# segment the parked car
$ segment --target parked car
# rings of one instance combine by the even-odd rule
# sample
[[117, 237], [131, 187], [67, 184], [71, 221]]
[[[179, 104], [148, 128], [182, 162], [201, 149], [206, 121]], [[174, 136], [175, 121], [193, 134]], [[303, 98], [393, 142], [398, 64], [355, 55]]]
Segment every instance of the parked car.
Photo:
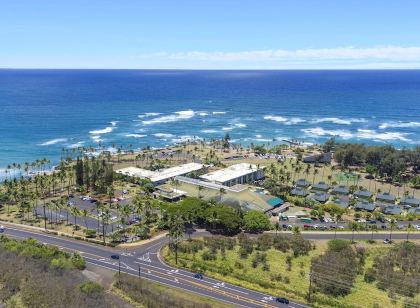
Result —
[[378, 222], [375, 220], [371, 220], [370, 219], [369, 224], [375, 224]]
[[391, 244], [392, 242], [392, 241], [386, 238], [383, 242], [385, 244]]
[[289, 304], [289, 300], [286, 298], [282, 297], [278, 297], [277, 299], [276, 297], [276, 302], [277, 302], [285, 304]]
[[383, 224], [384, 225], [381, 225], [382, 230], [383, 229], [387, 229], [387, 226]]
[[0, 228], [0, 233], [4, 233], [5, 229], [3, 225], [1, 225]]
[[306, 224], [302, 227], [304, 227], [304, 229], [311, 229], [311, 225]]

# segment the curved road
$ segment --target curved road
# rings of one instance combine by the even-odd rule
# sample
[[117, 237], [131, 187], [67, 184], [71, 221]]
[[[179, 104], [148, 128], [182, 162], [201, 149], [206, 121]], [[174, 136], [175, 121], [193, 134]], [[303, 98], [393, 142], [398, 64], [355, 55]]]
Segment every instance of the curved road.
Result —
[[[141, 277], [150, 280], [172, 287], [185, 290], [213, 298], [231, 305], [243, 307], [286, 307], [287, 305], [276, 303], [274, 298], [266, 294], [226, 283], [207, 277], [201, 280], [193, 278], [193, 273], [185, 270], [173, 268], [164, 263], [159, 257], [159, 250], [166, 242], [167, 238], [161, 238], [139, 247], [127, 249], [110, 248], [68, 238], [48, 234], [4, 223], [5, 229], [4, 234], [13, 238], [24, 239], [31, 237], [45, 244], [54, 245], [66, 251], [79, 252], [85, 259], [87, 263], [113, 270], [118, 272], [118, 261], [110, 259], [111, 254], [119, 253], [120, 257], [120, 266], [121, 272], [138, 276], [140, 271]], [[301, 233], [307, 239], [328, 239], [334, 237], [334, 233]], [[370, 234], [356, 234], [354, 239], [370, 239]], [[373, 238], [380, 239], [387, 238], [389, 234], [376, 233]], [[394, 233], [393, 238], [405, 239], [406, 234]], [[290, 302], [289, 307], [308, 307], [301, 304]], [[337, 237], [344, 238], [351, 238], [351, 234], [343, 234], [337, 233]], [[420, 233], [413, 233], [410, 238], [420, 239]], [[209, 233], [200, 231], [195, 233], [195, 236], [202, 236]], [[279, 292], [279, 296], [288, 296]]]

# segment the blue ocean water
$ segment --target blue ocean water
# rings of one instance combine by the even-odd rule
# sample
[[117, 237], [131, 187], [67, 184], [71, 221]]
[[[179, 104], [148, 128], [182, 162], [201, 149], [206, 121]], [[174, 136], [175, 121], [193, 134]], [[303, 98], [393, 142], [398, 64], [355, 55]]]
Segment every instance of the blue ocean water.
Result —
[[107, 146], [132, 144], [134, 149], [148, 145], [156, 147], [168, 145], [193, 137], [209, 139], [223, 136], [228, 131], [234, 142], [245, 144], [254, 143], [280, 143], [282, 139], [297, 138], [309, 143], [322, 142], [334, 135], [341, 140], [380, 144], [388, 143], [401, 147], [411, 147], [420, 144], [420, 70], [374, 71], [204, 71], [148, 70], [0, 70], [0, 168], [14, 162], [21, 163], [45, 157], [58, 162], [62, 148], [96, 145], [100, 142]]

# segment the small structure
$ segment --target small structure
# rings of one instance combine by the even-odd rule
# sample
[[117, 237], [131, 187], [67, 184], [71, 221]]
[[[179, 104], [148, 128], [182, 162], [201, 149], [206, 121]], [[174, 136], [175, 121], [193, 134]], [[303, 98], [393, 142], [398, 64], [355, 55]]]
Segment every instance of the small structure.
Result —
[[416, 208], [410, 208], [408, 211], [409, 214], [420, 215], [420, 207]]
[[287, 202], [279, 206], [273, 208], [266, 211], [265, 212], [265, 213], [273, 216], [277, 216], [277, 215], [286, 211], [291, 205], [291, 204]]
[[349, 203], [348, 200], [340, 199], [339, 200], [338, 198], [328, 202], [329, 204], [333, 204], [337, 205], [342, 208], [345, 209], [349, 207]]
[[408, 196], [406, 197], [401, 198], [400, 204], [403, 205], [407, 205], [411, 207], [420, 207], [420, 199], [413, 197]]
[[334, 188], [332, 192], [334, 194], [344, 195], [348, 195], [349, 193], [349, 188], [347, 186], [343, 185], [339, 185], [335, 187]]
[[332, 153], [330, 152], [326, 152], [328, 153], [323, 153], [311, 155], [307, 156], [303, 158], [303, 162], [308, 163], [322, 163], [327, 164], [331, 163], [332, 159]]
[[239, 163], [228, 167], [224, 169], [219, 170], [200, 176], [202, 180], [221, 185], [226, 186], [233, 186], [237, 184], [242, 184], [251, 182], [259, 180], [264, 178], [264, 167], [259, 167], [253, 164]]
[[402, 212], [402, 208], [396, 205], [389, 205], [384, 208], [382, 212], [385, 214], [392, 215], [400, 215]]
[[357, 190], [354, 194], [355, 197], [364, 199], [368, 199], [372, 197], [373, 195], [373, 193], [368, 190], [363, 188], [364, 189]]
[[307, 197], [305, 196], [309, 195], [309, 191], [301, 187], [297, 187], [293, 189], [292, 188], [291, 193], [292, 195], [302, 197]]
[[376, 200], [379, 201], [389, 203], [395, 203], [396, 199], [396, 197], [388, 192], [383, 192], [385, 193], [379, 194], [376, 196]]
[[330, 186], [324, 182], [322, 181], [321, 181], [317, 183], [313, 185], [312, 184], [311, 190], [315, 191], [319, 191], [326, 192], [329, 190]]
[[311, 184], [310, 182], [305, 179], [298, 179], [296, 182], [296, 187], [308, 188]]
[[270, 195], [261, 195], [261, 196], [267, 203], [269, 205], [272, 207], [277, 207], [283, 204], [284, 202], [281, 198]]
[[316, 192], [316, 193], [309, 196], [306, 198], [314, 200], [321, 203], [325, 203], [329, 198], [329, 194], [324, 192]]
[[203, 170], [204, 165], [197, 163], [189, 163], [181, 165], [168, 168], [162, 169], [154, 171], [140, 168], [133, 167], [129, 167], [117, 170], [116, 172], [120, 174], [126, 175], [132, 177], [136, 177], [142, 179], [148, 179], [155, 185], [159, 185], [164, 183], [168, 180], [182, 175], [186, 175], [196, 171]]
[[163, 199], [163, 200], [171, 202], [178, 201], [183, 197], [187, 195], [187, 193], [183, 191], [174, 188], [169, 185], [165, 184], [163, 185], [157, 186], [155, 191], [153, 193], [154, 197]]
[[376, 207], [375, 203], [367, 202], [369, 201], [362, 200], [355, 205], [354, 209], [357, 210], [363, 210], [371, 212], [375, 210]]

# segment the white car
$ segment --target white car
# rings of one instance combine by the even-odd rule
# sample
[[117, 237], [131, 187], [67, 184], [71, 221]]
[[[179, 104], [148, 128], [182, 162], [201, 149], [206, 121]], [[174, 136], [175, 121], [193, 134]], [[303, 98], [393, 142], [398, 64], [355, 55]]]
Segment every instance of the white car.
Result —
[[4, 233], [5, 229], [3, 225], [1, 225], [0, 228], [0, 233]]
[[419, 231], [420, 231], [420, 225], [414, 225], [414, 228]]

